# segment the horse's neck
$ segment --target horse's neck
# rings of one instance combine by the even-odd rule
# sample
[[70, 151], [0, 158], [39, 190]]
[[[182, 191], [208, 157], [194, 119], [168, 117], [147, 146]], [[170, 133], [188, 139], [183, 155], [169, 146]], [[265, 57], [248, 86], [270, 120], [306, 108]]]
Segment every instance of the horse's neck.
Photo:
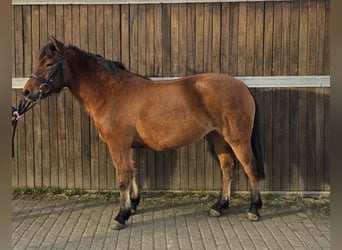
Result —
[[94, 65], [92, 60], [88, 58], [88, 62], [86, 56], [74, 56], [67, 64], [66, 70], [65, 70], [68, 75], [66, 81], [67, 86], [73, 94], [87, 111], [90, 115], [94, 117], [98, 114], [105, 104], [106, 100], [105, 96], [107, 95], [109, 91], [116, 93], [120, 87], [120, 84], [111, 76], [107, 73], [101, 69], [99, 65]]

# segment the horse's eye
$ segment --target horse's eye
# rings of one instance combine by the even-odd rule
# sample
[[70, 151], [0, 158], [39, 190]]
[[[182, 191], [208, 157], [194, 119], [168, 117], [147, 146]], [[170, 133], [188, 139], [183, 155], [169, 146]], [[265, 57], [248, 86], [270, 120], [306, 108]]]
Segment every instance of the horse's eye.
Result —
[[47, 66], [47, 68], [49, 68], [53, 66], [55, 64], [53, 63], [48, 63]]

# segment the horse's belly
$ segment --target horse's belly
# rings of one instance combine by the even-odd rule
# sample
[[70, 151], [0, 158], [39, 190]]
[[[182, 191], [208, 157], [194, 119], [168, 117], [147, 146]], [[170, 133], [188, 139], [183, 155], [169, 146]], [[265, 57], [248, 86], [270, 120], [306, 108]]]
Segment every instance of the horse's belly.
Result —
[[187, 145], [200, 139], [208, 133], [215, 129], [209, 124], [205, 125], [205, 124], [198, 125], [192, 121], [178, 121], [172, 122], [155, 124], [151, 126], [151, 124], [145, 124], [145, 126], [141, 126], [137, 127], [139, 136], [141, 139], [143, 144], [151, 148], [159, 151], [164, 150], [176, 148]]

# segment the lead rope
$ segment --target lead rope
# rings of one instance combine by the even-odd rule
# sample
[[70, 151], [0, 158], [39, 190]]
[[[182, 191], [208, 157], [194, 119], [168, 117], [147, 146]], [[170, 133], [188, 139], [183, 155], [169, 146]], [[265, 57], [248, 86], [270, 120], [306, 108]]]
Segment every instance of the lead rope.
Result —
[[[21, 100], [18, 107], [17, 112], [18, 110], [19, 115], [22, 115], [32, 108], [37, 103], [26, 100]], [[14, 119], [12, 122], [12, 128], [13, 126], [12, 135], [12, 159], [14, 156], [14, 142], [15, 134], [17, 126], [18, 119]]]

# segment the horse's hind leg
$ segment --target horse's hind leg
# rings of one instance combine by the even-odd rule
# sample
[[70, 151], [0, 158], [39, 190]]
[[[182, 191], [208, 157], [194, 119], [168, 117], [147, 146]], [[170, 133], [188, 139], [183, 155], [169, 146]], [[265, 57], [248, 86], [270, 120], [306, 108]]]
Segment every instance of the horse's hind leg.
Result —
[[233, 172], [234, 162], [233, 154], [230, 147], [226, 142], [221, 135], [216, 132], [211, 132], [209, 135], [213, 144], [215, 152], [219, 159], [222, 172], [222, 186], [220, 195], [218, 201], [214, 204], [210, 210], [208, 215], [213, 217], [217, 217], [221, 215], [221, 210], [228, 207], [229, 205], [231, 185], [233, 176]]
[[240, 162], [248, 178], [250, 186], [251, 194], [251, 203], [250, 208], [248, 214], [248, 218], [253, 221], [258, 221], [260, 217], [258, 210], [262, 207], [262, 202], [259, 190], [258, 183], [259, 179], [258, 176], [259, 176], [257, 168], [257, 163], [251, 147], [251, 144], [249, 140], [241, 141], [237, 143], [230, 144], [236, 156]]

